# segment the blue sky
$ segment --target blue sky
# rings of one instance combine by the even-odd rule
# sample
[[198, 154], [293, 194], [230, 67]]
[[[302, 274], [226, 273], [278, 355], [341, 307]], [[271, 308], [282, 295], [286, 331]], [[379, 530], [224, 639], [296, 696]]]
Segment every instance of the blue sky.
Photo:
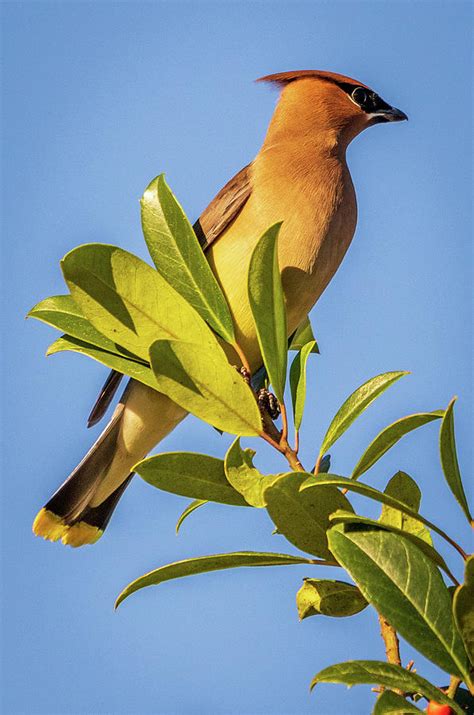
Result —
[[[262, 511], [213, 505], [194, 514], [176, 538], [173, 525], [187, 500], [156, 491], [137, 478], [128, 489], [104, 538], [96, 546], [74, 551], [33, 538], [30, 524], [37, 510], [83, 455], [100, 429], [85, 430], [86, 417], [107, 369], [72, 353], [43, 358], [55, 331], [23, 317], [40, 298], [65, 291], [57, 262], [69, 249], [83, 242], [111, 242], [146, 257], [140, 232], [138, 198], [152, 177], [163, 171], [191, 218], [196, 217], [219, 188], [257, 152], [275, 103], [275, 92], [252, 81], [266, 73], [299, 68], [329, 69], [356, 77], [409, 114], [409, 123], [375, 126], [355, 140], [348, 157], [360, 204], [357, 234], [344, 263], [311, 316], [322, 352], [313, 362], [301, 455], [309, 463], [332, 415], [348, 393], [375, 373], [406, 368], [412, 372], [381, 398], [332, 450], [334, 472], [347, 474], [373, 436], [390, 421], [415, 411], [441, 408], [457, 393], [456, 420], [460, 462], [466, 476], [472, 463], [470, 431], [472, 390], [470, 378], [472, 187], [470, 147], [470, 4], [466, 2], [197, 2], [15, 2], [3, 4], [4, 114], [3, 263], [4, 267], [5, 385], [3, 507], [3, 712], [9, 715], [197, 713], [367, 715], [371, 690], [323, 685], [310, 696], [307, 685], [318, 669], [343, 659], [384, 657], [375, 614], [368, 610], [348, 621], [313, 618], [298, 624], [293, 596], [309, 570], [302, 567], [243, 570], [201, 576], [138, 593], [114, 613], [113, 598], [129, 580], [159, 565], [188, 556], [244, 549], [290, 551]], [[407, 470], [424, 489], [423, 514], [437, 519], [467, 547], [468, 535], [461, 512], [450, 496], [438, 464], [436, 425], [429, 425], [406, 439], [365, 476], [380, 488], [397, 469]], [[229, 440], [190, 418], [161, 445], [164, 450], [204, 450], [222, 457]], [[259, 448], [259, 464], [269, 472], [285, 467], [267, 448]], [[436, 668], [418, 656], [418, 672], [444, 685]], [[375, 514], [373, 507], [355, 501], [362, 513]], [[413, 652], [403, 644], [404, 660]]]

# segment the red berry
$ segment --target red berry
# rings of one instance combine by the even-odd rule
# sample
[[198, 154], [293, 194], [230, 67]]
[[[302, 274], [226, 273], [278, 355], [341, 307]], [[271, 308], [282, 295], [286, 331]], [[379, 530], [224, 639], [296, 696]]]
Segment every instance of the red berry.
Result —
[[454, 715], [454, 711], [452, 710], [450, 706], [444, 704], [440, 704], [430, 700], [428, 707], [426, 711], [429, 715]]

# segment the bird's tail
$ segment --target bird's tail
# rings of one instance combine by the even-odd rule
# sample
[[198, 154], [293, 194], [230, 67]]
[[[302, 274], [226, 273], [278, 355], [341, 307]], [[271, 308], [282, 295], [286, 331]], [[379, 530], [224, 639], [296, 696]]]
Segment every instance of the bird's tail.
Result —
[[119, 500], [130, 481], [133, 474], [133, 466], [139, 461], [183, 419], [186, 412], [164, 395], [136, 381], [130, 381], [109, 423], [94, 445], [64, 483], [38, 513], [33, 524], [33, 533], [51, 541], [60, 541], [71, 546], [79, 546], [95, 542], [102, 534]]

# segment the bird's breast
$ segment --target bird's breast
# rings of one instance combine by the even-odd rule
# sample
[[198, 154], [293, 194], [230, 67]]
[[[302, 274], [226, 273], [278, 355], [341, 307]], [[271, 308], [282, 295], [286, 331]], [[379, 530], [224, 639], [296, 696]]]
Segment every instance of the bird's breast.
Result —
[[318, 299], [337, 270], [352, 239], [356, 223], [356, 203], [354, 189], [345, 161], [330, 156], [315, 162], [315, 156], [296, 156], [289, 153], [275, 151], [259, 154], [252, 167], [252, 193], [239, 215], [218, 241], [211, 247], [209, 258], [230, 305], [241, 342], [248, 352], [255, 352], [255, 332], [247, 298], [247, 275], [250, 256], [259, 238], [268, 227], [276, 222], [283, 221], [279, 239], [279, 260], [287, 306], [289, 333], [293, 332], [305, 317]]

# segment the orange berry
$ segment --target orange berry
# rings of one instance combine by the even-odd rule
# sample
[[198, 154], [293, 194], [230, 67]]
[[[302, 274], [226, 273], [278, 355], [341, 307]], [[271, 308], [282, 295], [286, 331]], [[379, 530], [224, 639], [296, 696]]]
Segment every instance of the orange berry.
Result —
[[440, 704], [433, 701], [430, 701], [427, 708], [426, 712], [430, 715], [454, 715], [454, 712], [450, 706], [444, 704]]

